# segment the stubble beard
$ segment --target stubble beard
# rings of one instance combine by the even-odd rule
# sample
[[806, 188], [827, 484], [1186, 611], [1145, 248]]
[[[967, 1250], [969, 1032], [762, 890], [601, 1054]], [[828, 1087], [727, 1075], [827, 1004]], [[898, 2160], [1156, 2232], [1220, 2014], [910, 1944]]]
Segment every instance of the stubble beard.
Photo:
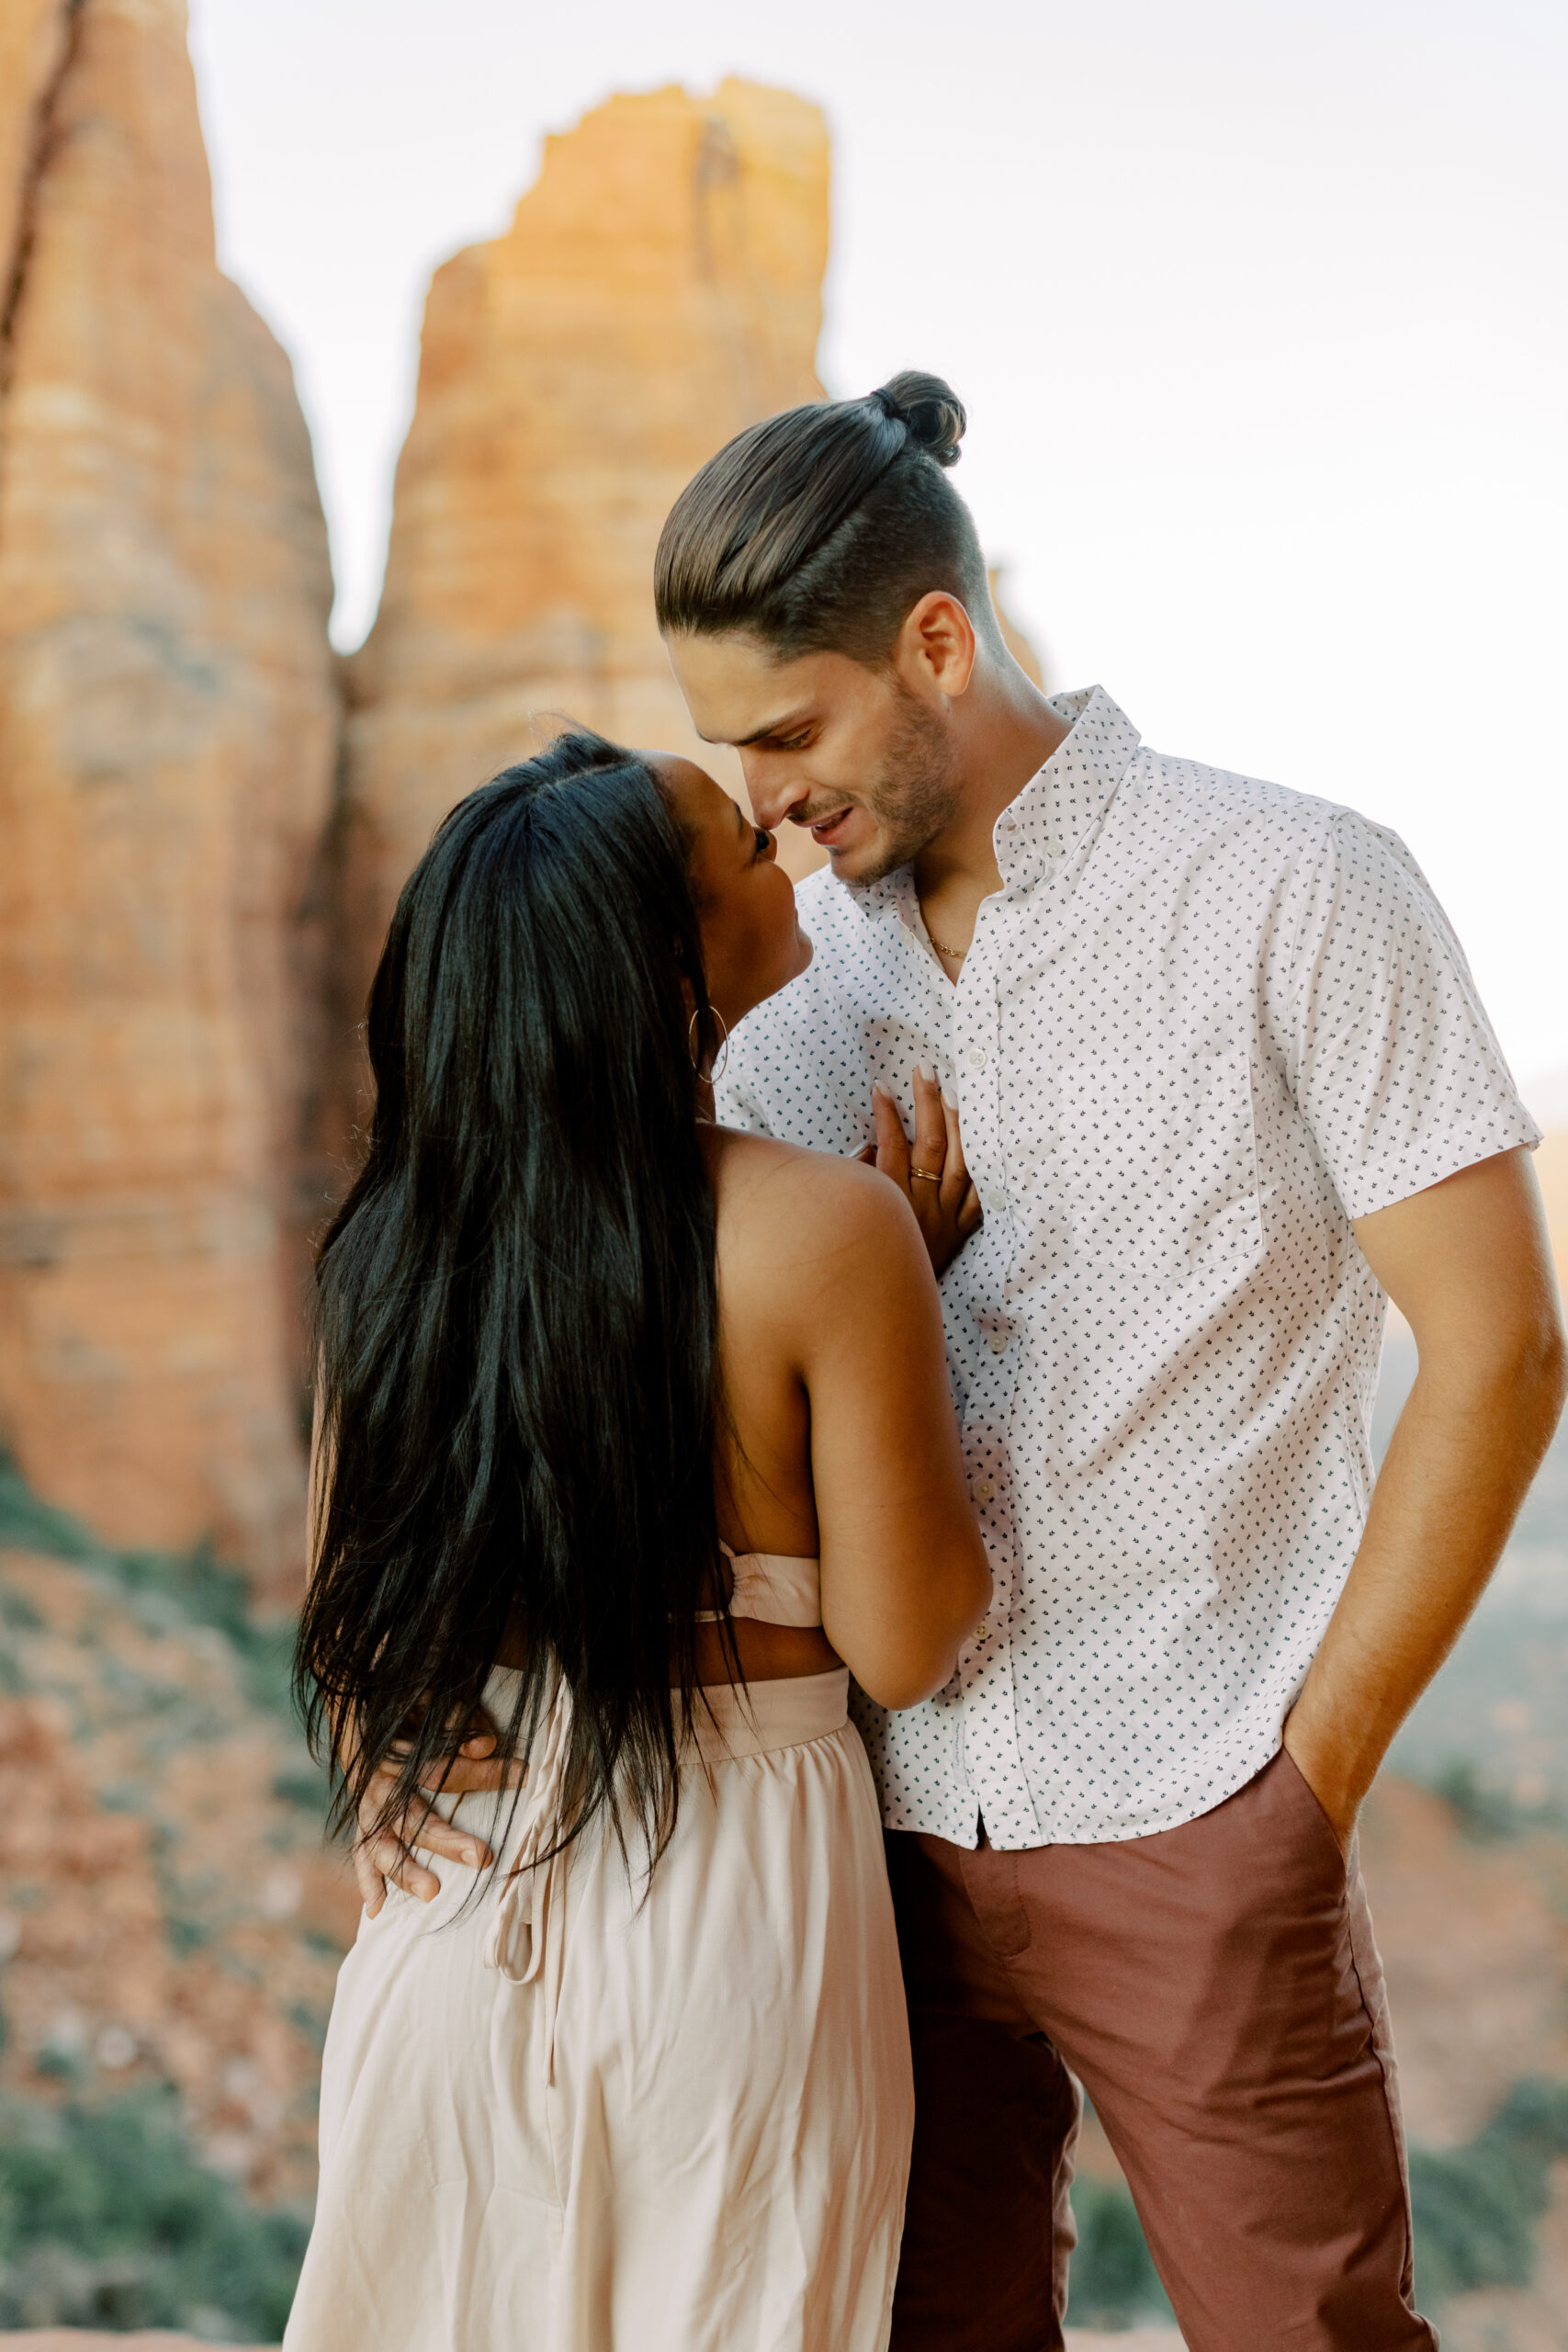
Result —
[[961, 806], [961, 788], [953, 772], [950, 747], [940, 721], [900, 686], [901, 717], [888, 744], [878, 775], [860, 797], [878, 823], [883, 836], [874, 863], [857, 870], [852, 878], [858, 883], [874, 883], [911, 863], [955, 819]]

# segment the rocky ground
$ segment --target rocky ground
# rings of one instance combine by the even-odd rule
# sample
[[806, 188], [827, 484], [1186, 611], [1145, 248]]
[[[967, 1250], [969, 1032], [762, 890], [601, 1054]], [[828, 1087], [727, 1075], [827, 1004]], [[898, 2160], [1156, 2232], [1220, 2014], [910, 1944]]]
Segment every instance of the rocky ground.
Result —
[[97, 2318], [126, 2324], [182, 2321], [234, 2339], [280, 2333], [312, 2197], [317, 2064], [338, 1960], [352, 1935], [358, 1903], [321, 1834], [323, 1786], [288, 1710], [286, 1629], [260, 1631], [246, 1615], [236, 1582], [206, 1564], [108, 1555], [0, 1479], [0, 1514], [19, 1540], [0, 1548], [0, 2324]]
[[[0, 2334], [0, 2346], [28, 2347], [28, 2352], [218, 2352], [218, 2347], [200, 2346], [188, 2336], [164, 2332], [111, 2335], [71, 2329], [51, 2329]], [[1066, 2332], [1067, 2352], [1089, 2352], [1092, 2346], [1115, 2346], [1115, 2352], [1181, 2352], [1181, 2339], [1175, 2331], [1167, 2329], [1134, 2330], [1110, 2336], [1068, 2328]]]
[[[256, 1624], [236, 1579], [205, 1561], [112, 1554], [0, 1471], [0, 2341], [89, 2350], [90, 2330], [182, 2325], [206, 2343], [276, 2343], [309, 2220], [318, 2053], [338, 1956], [352, 1935], [357, 1905], [339, 1859], [321, 1841], [322, 1779], [306, 1753], [286, 1700], [287, 1626]], [[1363, 1854], [1394, 2007], [1411, 2138], [1423, 2300], [1439, 2306], [1447, 2352], [1568, 2352], [1568, 1783], [1558, 1780], [1556, 1693], [1568, 1677], [1568, 1462], [1560, 1441], [1493, 1596], [1401, 1745], [1405, 1772], [1386, 1775], [1365, 1815]], [[1128, 2352], [1178, 2352], [1113, 2154], [1091, 2119], [1082, 2148], [1075, 2314]]]
[[[0, 2346], [27, 2347], [27, 2352], [219, 2352], [219, 2347], [200, 2345], [188, 2336], [162, 2331], [111, 2335], [74, 2329], [49, 2329], [0, 2333]], [[1090, 2346], [1111, 2346], [1115, 2352], [1181, 2352], [1182, 2340], [1175, 2329], [1136, 2329], [1110, 2335], [1069, 2328], [1066, 2332], [1067, 2352], [1090, 2352]], [[251, 2352], [266, 2352], [266, 2347], [251, 2347]]]
[[[28, 2347], [28, 2352], [219, 2352], [219, 2347], [199, 2346], [190, 2336], [164, 2332], [111, 2335], [70, 2329], [0, 2333], [0, 2346]], [[1110, 2336], [1068, 2328], [1066, 2332], [1067, 2352], [1089, 2352], [1092, 2346], [1115, 2346], [1115, 2352], [1181, 2352], [1181, 2339], [1175, 2331], [1165, 2329], [1136, 2330]], [[252, 2347], [252, 2352], [264, 2352], [264, 2347]]]

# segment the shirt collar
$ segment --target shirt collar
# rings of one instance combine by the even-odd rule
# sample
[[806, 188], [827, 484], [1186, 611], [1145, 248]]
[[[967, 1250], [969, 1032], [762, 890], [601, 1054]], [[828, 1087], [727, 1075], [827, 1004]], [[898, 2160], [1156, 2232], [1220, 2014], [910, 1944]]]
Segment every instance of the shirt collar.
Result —
[[[1068, 859], [1094, 834], [1140, 743], [1140, 733], [1102, 687], [1095, 686], [1049, 697], [1050, 707], [1071, 731], [997, 820], [992, 842], [1005, 889], [1032, 882], [1054, 863]], [[874, 882], [844, 884], [852, 901], [867, 915], [898, 906], [908, 881], [908, 867]]]
[[1070, 860], [1094, 835], [1141, 742], [1139, 732], [1101, 686], [1095, 686], [1049, 697], [1051, 709], [1070, 729], [1062, 743], [998, 819], [992, 840], [1004, 888], [1031, 884], [1052, 865]]

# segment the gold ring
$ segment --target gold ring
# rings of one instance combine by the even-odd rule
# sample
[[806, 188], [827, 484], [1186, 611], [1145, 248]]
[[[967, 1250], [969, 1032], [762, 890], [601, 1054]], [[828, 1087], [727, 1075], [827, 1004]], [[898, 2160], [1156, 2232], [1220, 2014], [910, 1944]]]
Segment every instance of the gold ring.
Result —
[[927, 1171], [911, 1168], [910, 1172], [911, 1180], [927, 1181], [940, 1184], [942, 1181], [941, 1171]]

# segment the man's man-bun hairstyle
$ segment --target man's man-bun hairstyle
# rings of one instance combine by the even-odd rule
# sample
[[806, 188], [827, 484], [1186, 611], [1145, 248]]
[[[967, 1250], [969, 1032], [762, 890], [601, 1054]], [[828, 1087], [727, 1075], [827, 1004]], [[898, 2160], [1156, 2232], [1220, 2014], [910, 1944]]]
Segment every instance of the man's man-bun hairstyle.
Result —
[[967, 422], [965, 408], [942, 379], [917, 371], [905, 371], [868, 396], [890, 421], [903, 425], [909, 439], [945, 469], [956, 464]]
[[908, 370], [863, 399], [799, 406], [751, 426], [726, 445], [688, 484], [667, 519], [655, 560], [656, 606], [661, 630], [701, 634], [739, 631], [762, 639], [781, 659], [829, 649], [873, 666], [886, 659], [908, 613], [929, 592], [942, 589], [962, 600], [978, 631], [995, 632], [985, 566], [970, 514], [944, 475], [957, 459], [967, 416], [955, 393], [937, 376]]

